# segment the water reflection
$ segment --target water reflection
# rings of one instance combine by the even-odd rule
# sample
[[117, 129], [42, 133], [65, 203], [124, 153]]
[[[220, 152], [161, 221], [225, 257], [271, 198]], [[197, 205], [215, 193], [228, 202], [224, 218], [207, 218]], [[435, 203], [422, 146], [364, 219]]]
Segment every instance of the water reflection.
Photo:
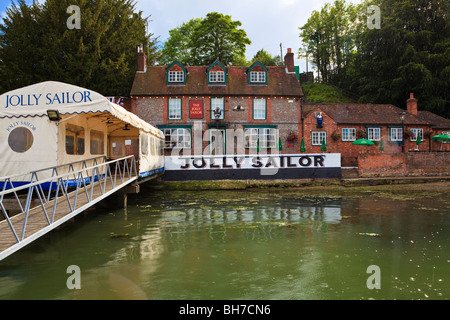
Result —
[[[302, 194], [298, 192], [162, 192], [139, 196], [132, 200], [127, 210], [98, 210], [5, 260], [0, 263], [0, 299], [30, 299], [38, 297], [42, 299], [372, 299], [447, 299], [450, 288], [447, 272], [450, 261], [448, 256], [450, 207], [446, 200], [437, 198], [393, 199], [361, 196], [346, 197]], [[82, 273], [82, 290], [71, 291], [66, 288], [66, 267], [73, 264], [80, 266]], [[381, 272], [381, 290], [369, 290], [366, 285], [367, 269], [371, 265], [379, 265]]]

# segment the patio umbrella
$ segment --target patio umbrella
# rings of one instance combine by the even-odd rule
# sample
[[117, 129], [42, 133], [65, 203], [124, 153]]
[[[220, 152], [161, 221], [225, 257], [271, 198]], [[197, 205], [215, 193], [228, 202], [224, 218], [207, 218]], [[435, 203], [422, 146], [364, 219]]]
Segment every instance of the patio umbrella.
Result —
[[419, 133], [416, 140], [416, 145], [421, 145], [422, 141], [420, 133]]
[[321, 151], [327, 151], [327, 147], [325, 139], [322, 140]]
[[356, 145], [374, 145], [374, 142], [370, 140], [366, 139], [359, 139], [355, 141], [351, 144]]
[[382, 151], [386, 150], [385, 149], [383, 139], [381, 139], [380, 144], [379, 150]]
[[280, 136], [279, 138], [278, 147], [278, 151], [282, 151], [283, 149], [281, 138]]
[[450, 140], [450, 136], [441, 134], [437, 135], [436, 135], [432, 137], [433, 140], [440, 141], [448, 141]]
[[305, 145], [303, 138], [302, 138], [300, 151], [303, 152], [307, 151], [306, 150]]
[[261, 149], [260, 146], [260, 141], [258, 137], [257, 142], [257, 152], [259, 153]]
[[441, 151], [443, 147], [442, 142], [445, 141], [450, 141], [450, 136], [441, 134], [437, 135], [436, 135], [432, 137], [432, 139], [437, 141], [441, 141]]

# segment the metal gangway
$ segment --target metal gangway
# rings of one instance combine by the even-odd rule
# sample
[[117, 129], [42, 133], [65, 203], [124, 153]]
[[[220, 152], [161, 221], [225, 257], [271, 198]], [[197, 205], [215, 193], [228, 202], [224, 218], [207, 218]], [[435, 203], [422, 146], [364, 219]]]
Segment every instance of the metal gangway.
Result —
[[[52, 230], [56, 228], [105, 198], [138, 180], [138, 175], [135, 157], [130, 156], [111, 161], [107, 161], [105, 156], [94, 158], [30, 172], [29, 173], [0, 178], [3, 183], [0, 194], [0, 210], [4, 218], [0, 222], [0, 261]], [[19, 186], [15, 182], [19, 177], [22, 182], [25, 175], [28, 182]], [[12, 212], [11, 208], [15, 208], [16, 212]], [[39, 178], [45, 176], [50, 178]]]

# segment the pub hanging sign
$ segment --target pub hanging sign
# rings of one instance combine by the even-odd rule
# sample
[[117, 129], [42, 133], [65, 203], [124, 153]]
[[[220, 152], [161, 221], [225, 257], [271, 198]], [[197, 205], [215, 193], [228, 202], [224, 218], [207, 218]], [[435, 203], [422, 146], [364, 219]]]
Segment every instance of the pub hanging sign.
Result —
[[189, 104], [189, 117], [192, 119], [202, 119], [203, 117], [203, 101], [190, 101]]

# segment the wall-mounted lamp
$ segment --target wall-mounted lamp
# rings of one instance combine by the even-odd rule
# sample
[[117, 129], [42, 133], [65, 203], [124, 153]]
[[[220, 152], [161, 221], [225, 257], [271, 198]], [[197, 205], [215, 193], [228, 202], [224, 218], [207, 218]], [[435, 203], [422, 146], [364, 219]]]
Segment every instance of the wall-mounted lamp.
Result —
[[217, 107], [214, 111], [214, 115], [215, 119], [219, 119], [220, 118], [222, 113], [220, 109], [220, 108]]
[[239, 104], [239, 105], [236, 106], [232, 109], [235, 111], [243, 111], [246, 109], [244, 107]]
[[61, 118], [59, 113], [58, 110], [47, 110], [47, 114], [50, 121], [59, 121]]
[[128, 124], [125, 124], [125, 126], [122, 130], [126, 131], [130, 131], [130, 127], [129, 129]]

